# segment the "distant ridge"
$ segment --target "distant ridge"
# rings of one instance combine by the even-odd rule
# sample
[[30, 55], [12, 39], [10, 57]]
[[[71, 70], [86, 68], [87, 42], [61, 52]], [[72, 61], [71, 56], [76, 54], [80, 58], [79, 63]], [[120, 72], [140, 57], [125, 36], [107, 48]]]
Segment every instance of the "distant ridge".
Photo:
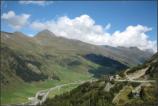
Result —
[[[145, 52], [142, 51], [137, 48], [133, 47], [129, 48], [119, 47], [116, 48], [108, 46], [103, 46], [105, 47], [88, 44], [80, 41], [69, 39], [68, 39], [61, 37], [56, 37], [56, 35], [48, 30], [44, 30], [38, 33], [37, 33], [35, 37], [28, 37], [22, 33], [21, 32], [17, 32], [11, 33], [1, 32], [2, 38], [2, 47], [8, 48], [11, 52], [15, 53], [12, 58], [14, 58], [18, 65], [22, 64], [17, 62], [19, 62], [17, 56], [20, 55], [21, 57], [20, 56], [21, 61], [23, 61], [26, 66], [22, 66], [27, 69], [27, 63], [29, 67], [31, 67], [30, 71], [34, 71], [39, 73], [43, 73], [46, 76], [55, 76], [53, 75], [60, 77], [60, 74], [59, 76], [54, 74], [48, 74], [50, 70], [50, 68], [52, 72], [57, 70], [55, 70], [48, 67], [51, 67], [48, 65], [45, 69], [44, 67], [45, 64], [55, 65], [59, 65], [61, 67], [66, 68], [75, 67], [70, 69], [73, 70], [78, 66], [78, 65], [84, 69], [80, 71], [92, 74], [99, 76], [106, 73], [113, 72], [120, 70], [123, 68], [130, 67], [142, 63], [152, 55], [151, 53]], [[30, 65], [30, 61], [35, 61], [36, 64], [36, 62], [41, 65], [39, 67], [35, 64]], [[12, 72], [12, 70], [17, 70], [9, 66], [7, 67], [9, 67], [8, 71]], [[5, 61], [10, 62], [10, 59], [6, 57]], [[12, 39], [7, 39], [8, 33], [11, 38]], [[9, 52], [8, 52], [8, 56], [13, 54]], [[114, 64], [116, 65], [112, 65], [112, 62], [116, 63]], [[98, 59], [97, 61], [95, 58], [96, 56]], [[86, 56], [90, 56], [87, 59]], [[48, 61], [46, 60], [50, 60], [50, 64]], [[69, 65], [71, 64], [75, 65], [73, 66]], [[96, 67], [93, 67], [95, 63]], [[2, 51], [3, 53], [3, 49], [1, 47]], [[92, 65], [87, 65], [88, 63]], [[44, 69], [41, 69], [42, 66]], [[36, 71], [33, 69], [37, 69]], [[6, 74], [4, 70], [3, 72]], [[31, 56], [32, 58], [29, 57]], [[4, 66], [5, 68], [5, 63]]]
[[41, 36], [39, 35], [50, 36], [56, 36], [54, 33], [46, 29], [44, 30], [39, 32], [34, 36]]

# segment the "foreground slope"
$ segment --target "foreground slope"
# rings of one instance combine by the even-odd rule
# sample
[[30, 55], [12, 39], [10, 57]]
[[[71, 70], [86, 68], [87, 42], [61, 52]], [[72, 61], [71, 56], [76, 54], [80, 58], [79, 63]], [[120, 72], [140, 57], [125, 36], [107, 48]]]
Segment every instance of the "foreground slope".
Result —
[[[158, 53], [156, 53], [150, 60], [146, 62], [142, 65], [129, 69], [126, 70], [119, 74], [117, 74], [113, 76], [106, 76], [97, 81], [91, 82], [87, 82], [74, 89], [71, 91], [55, 97], [56, 98], [51, 99], [47, 99], [47, 101], [41, 106], [118, 106], [154, 106], [158, 105], [157, 102], [158, 94], [157, 90], [157, 86], [156, 79], [158, 82]], [[141, 74], [141, 76], [133, 77], [133, 75], [137, 75], [134, 73], [140, 73], [138, 72], [143, 70], [145, 70], [144, 74]]]

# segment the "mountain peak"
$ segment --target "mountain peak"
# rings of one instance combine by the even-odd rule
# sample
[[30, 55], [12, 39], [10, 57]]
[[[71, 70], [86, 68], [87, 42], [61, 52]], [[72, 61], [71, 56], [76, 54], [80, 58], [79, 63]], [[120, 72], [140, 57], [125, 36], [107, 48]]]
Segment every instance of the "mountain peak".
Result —
[[27, 36], [23, 33], [18, 31], [13, 32], [14, 35], [17, 35], [22, 36], [20, 35], [25, 36]]
[[46, 29], [36, 34], [36, 36], [45, 36], [49, 37], [56, 36], [54, 33]]

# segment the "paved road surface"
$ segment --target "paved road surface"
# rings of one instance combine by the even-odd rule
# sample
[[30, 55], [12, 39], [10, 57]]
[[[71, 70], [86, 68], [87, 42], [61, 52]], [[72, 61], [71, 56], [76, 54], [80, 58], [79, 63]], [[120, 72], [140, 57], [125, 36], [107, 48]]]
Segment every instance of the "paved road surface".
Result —
[[[87, 82], [92, 82], [97, 80], [91, 79], [90, 80], [82, 81], [78, 81], [70, 83], [60, 85], [53, 87], [49, 89], [43, 90], [38, 91], [35, 96], [35, 97], [32, 98], [32, 100], [26, 103], [21, 104], [23, 105], [32, 106], [36, 106], [37, 104], [41, 104], [46, 101], [47, 97], [48, 97], [49, 93], [57, 89], [61, 90], [59, 89], [65, 86], [71, 85], [80, 84]], [[40, 100], [39, 98], [40, 96]]]
[[130, 82], [140, 82], [138, 83], [148, 82], [155, 83], [157, 81], [153, 80], [126, 80], [128, 79], [123, 80], [119, 79], [121, 80], [116, 80], [114, 81], [121, 82], [127, 82], [125, 81]]

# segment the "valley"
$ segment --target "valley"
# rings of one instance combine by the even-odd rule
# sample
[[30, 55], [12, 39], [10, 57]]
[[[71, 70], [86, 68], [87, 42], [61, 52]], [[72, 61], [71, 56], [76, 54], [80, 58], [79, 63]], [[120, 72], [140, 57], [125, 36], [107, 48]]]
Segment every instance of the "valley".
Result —
[[[2, 83], [1, 90], [1, 104], [15, 104], [28, 103], [31, 99], [33, 104], [38, 103], [37, 97], [33, 98], [37, 93], [39, 96], [41, 90], [46, 90], [43, 98], [49, 97], [51, 98], [58, 94], [61, 94], [65, 92], [69, 91], [75, 87], [79, 86], [81, 84], [75, 84], [74, 87], [68, 87], [67, 90], [59, 91], [57, 90], [58, 86], [66, 87], [62, 84], [69, 84], [76, 81], [86, 81], [92, 79], [97, 79], [101, 77], [106, 74], [110, 74], [111, 75], [122, 70], [135, 66], [138, 64], [141, 64], [153, 54], [150, 52], [145, 52], [140, 50], [136, 48], [126, 48], [120, 47], [116, 48], [108, 46], [98, 46], [85, 43], [80, 41], [58, 37], [48, 30], [40, 31], [35, 37], [29, 37], [20, 32], [9, 33], [5, 32], [1, 32], [1, 53], [2, 51], [1, 57], [2, 61], [1, 65], [3, 70], [1, 72], [1, 79]], [[52, 88], [56, 92], [51, 93], [48, 89]], [[129, 80], [118, 80], [118, 82], [125, 82]], [[122, 55], [125, 50], [126, 54]], [[129, 58], [131, 56], [134, 58]]]
[[67, 1], [55, 0], [0, 0], [1, 10], [0, 46], [0, 106], [158, 106], [158, 55], [157, 17], [158, 15], [157, 8], [158, 0], [125, 0], [121, 1], [109, 0], [82, 0], [71, 0]]
[[[69, 105], [75, 106], [77, 105], [82, 106], [86, 105], [87, 106], [129, 106], [133, 105], [136, 106], [144, 105], [142, 106], [156, 106], [157, 104], [157, 100], [158, 94], [157, 90], [158, 72], [158, 53], [156, 53], [152, 58], [143, 64], [133, 68], [127, 69], [118, 74], [112, 75], [106, 75], [98, 80], [97, 80], [93, 82], [87, 82], [72, 90], [61, 95], [57, 96], [56, 96], [52, 99], [47, 99], [47, 101], [41, 105], [44, 106], [52, 106], [50, 105], [57, 106], [62, 106], [63, 104], [66, 106], [71, 106]], [[62, 103], [57, 101], [61, 101], [62, 98]], [[76, 98], [79, 96], [80, 94], [80, 98]], [[138, 76], [137, 72], [138, 73], [140, 74]]]

